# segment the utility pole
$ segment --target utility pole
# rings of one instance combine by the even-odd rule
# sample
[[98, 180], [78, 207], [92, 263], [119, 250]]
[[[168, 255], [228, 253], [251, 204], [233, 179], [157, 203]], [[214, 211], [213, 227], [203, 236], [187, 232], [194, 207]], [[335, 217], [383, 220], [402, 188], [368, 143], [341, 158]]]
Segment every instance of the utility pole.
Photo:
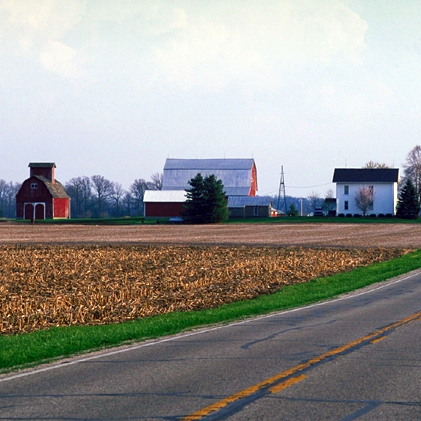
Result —
[[285, 216], [287, 211], [286, 206], [286, 201], [285, 188], [284, 175], [283, 166], [281, 166], [281, 173], [279, 189], [278, 194], [278, 200], [277, 207], [278, 213], [280, 210], [280, 206], [281, 198], [283, 198], [284, 206], [284, 210]]

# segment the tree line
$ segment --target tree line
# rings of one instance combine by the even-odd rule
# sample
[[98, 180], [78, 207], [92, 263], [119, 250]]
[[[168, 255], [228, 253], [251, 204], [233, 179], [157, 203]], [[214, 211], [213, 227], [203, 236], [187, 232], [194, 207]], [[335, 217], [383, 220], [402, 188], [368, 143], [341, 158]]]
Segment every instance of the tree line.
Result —
[[21, 183], [12, 182], [8, 182], [0, 178], [0, 217], [9, 218], [14, 218], [16, 211], [16, 195], [21, 187]]
[[137, 179], [130, 185], [129, 190], [124, 190], [120, 183], [111, 181], [100, 175], [95, 175], [90, 177], [84, 176], [73, 178], [66, 183], [64, 187], [71, 200], [71, 214], [72, 218], [111, 217], [134, 216], [143, 216], [144, 209], [143, 198], [146, 190], [161, 190], [163, 175], [159, 173], [156, 173], [151, 176], [150, 182], [143, 179]]

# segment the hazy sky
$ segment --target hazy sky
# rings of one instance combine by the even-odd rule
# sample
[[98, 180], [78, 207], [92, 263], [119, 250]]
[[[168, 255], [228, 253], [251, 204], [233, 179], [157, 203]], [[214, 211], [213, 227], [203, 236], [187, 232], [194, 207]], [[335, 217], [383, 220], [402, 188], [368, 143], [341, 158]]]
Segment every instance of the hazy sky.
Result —
[[162, 171], [166, 158], [254, 158], [257, 164], [259, 195], [278, 194], [281, 165], [285, 174], [286, 194], [304, 197], [314, 191], [323, 196], [330, 187], [334, 167], [360, 167], [371, 160], [401, 168], [409, 151], [421, 141], [421, 1], [415, 0], [132, 0], [0, 0], [0, 178], [10, 181], [22, 181], [29, 176], [28, 162], [56, 162], [56, 178], [64, 183], [73, 177], [99, 174], [128, 188], [133, 181]]

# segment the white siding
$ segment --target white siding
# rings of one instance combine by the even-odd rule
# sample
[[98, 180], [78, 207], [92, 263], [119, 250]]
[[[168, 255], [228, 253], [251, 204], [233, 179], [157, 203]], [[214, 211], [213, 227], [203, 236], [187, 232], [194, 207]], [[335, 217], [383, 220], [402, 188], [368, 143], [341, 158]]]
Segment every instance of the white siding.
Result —
[[[373, 186], [374, 196], [373, 205], [373, 209], [366, 212], [369, 214], [391, 214], [395, 216], [397, 200], [397, 183], [379, 183], [371, 182], [369, 183], [337, 183], [336, 187], [337, 209], [337, 214], [362, 214], [361, 210], [355, 205], [355, 196], [358, 190], [362, 187], [366, 187]], [[345, 186], [349, 186], [349, 194], [345, 195]], [[345, 202], [348, 201], [348, 210], [345, 209]]]

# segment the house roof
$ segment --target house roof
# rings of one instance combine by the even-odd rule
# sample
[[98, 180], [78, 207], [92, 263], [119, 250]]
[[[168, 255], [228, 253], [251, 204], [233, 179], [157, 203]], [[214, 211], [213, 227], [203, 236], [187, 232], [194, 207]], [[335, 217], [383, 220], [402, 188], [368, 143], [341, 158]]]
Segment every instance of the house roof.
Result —
[[158, 190], [146, 190], [144, 196], [144, 202], [147, 203], [176, 203], [185, 202], [187, 198], [186, 194], [187, 194], [185, 190], [170, 190], [166, 191]]
[[199, 173], [204, 177], [213, 174], [222, 181], [227, 196], [248, 195], [251, 189], [252, 175], [252, 170], [255, 165], [254, 159], [167, 159], [164, 168], [162, 190], [184, 190], [190, 188], [189, 181]]
[[369, 169], [365, 168], [361, 169], [356, 169], [338, 168], [334, 170], [333, 181], [335, 183], [341, 183], [345, 182], [354, 183], [365, 183], [374, 182], [393, 183], [399, 181], [399, 169]]
[[32, 162], [34, 163], [29, 163], [28, 167], [33, 168], [56, 168], [56, 164], [54, 163], [46, 163], [38, 162], [36, 163]]
[[233, 196], [228, 198], [228, 208], [243, 208], [246, 206], [267, 206], [267, 207], [272, 205], [272, 198], [268, 196]]
[[48, 179], [46, 178], [47, 177], [35, 175], [37, 176], [33, 176], [44, 183], [49, 191], [53, 198], [69, 198], [69, 197], [64, 188], [60, 182], [56, 180], [54, 184]]

